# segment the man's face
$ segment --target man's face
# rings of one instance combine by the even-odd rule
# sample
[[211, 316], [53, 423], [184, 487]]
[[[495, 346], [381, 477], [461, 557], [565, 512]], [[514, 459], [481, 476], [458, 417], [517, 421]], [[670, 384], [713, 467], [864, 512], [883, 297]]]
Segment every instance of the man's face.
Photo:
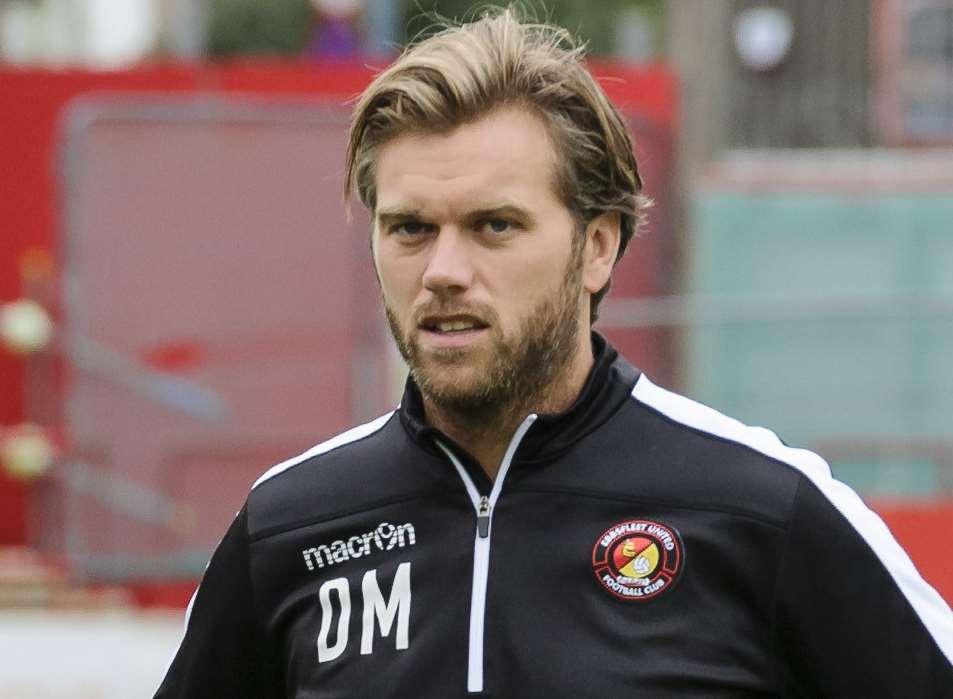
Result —
[[399, 347], [425, 397], [439, 405], [465, 411], [491, 408], [547, 387], [573, 359], [588, 324], [581, 279], [582, 256], [573, 217], [553, 191], [553, 149], [541, 120], [526, 110], [506, 107], [446, 134], [407, 134], [382, 146], [376, 165], [377, 206], [373, 234], [374, 258], [389, 322]]

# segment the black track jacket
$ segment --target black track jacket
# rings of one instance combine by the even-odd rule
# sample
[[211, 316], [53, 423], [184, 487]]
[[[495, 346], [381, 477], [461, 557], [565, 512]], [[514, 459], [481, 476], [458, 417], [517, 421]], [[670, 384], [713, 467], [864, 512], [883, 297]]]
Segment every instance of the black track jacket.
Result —
[[905, 699], [953, 697], [953, 613], [935, 591], [924, 582], [880, 519], [811, 452], [786, 447], [771, 431], [750, 427], [653, 384], [594, 334], [595, 366], [576, 403], [562, 415], [527, 417], [514, 434], [494, 483], [471, 457], [424, 421], [420, 394], [410, 381], [400, 409], [336, 437], [263, 474], [213, 556], [190, 607], [184, 638], [156, 698], [333, 698], [564, 697], [867, 697]]

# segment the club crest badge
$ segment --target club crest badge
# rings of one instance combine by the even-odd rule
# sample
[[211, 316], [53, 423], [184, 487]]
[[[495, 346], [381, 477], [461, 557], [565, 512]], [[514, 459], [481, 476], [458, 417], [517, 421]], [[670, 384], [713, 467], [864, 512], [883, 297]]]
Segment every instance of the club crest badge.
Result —
[[618, 598], [629, 601], [646, 601], [658, 597], [674, 586], [684, 565], [684, 548], [679, 534], [675, 529], [655, 521], [647, 520], [629, 520], [615, 525], [604, 532], [597, 540], [593, 550], [592, 561], [594, 572], [599, 584]]

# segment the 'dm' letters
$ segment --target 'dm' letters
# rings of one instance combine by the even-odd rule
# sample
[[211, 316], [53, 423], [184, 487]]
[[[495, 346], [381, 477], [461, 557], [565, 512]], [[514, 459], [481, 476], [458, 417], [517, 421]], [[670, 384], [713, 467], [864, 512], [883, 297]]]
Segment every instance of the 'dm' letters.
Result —
[[[409, 648], [409, 618], [411, 602], [410, 571], [411, 562], [403, 562], [398, 566], [391, 588], [389, 597], [386, 602], [377, 581], [377, 569], [369, 570], [364, 574], [361, 585], [363, 601], [362, 626], [360, 649], [361, 656], [372, 654], [376, 626], [380, 627], [381, 637], [389, 637], [396, 618], [395, 646], [398, 651]], [[348, 578], [341, 577], [323, 582], [318, 593], [321, 609], [321, 623], [317, 642], [318, 662], [323, 663], [337, 658], [345, 652], [348, 643], [351, 613], [351, 599]], [[339, 608], [335, 638], [333, 645], [328, 642], [335, 614], [335, 607]]]

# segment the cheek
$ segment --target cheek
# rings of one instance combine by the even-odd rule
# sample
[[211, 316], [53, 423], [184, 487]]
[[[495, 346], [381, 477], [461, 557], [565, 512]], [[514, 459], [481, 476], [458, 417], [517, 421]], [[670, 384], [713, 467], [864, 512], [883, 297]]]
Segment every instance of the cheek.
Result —
[[375, 266], [379, 283], [385, 300], [395, 311], [403, 312], [416, 296], [416, 290], [419, 286], [420, 275], [412, 260], [405, 258], [397, 258], [385, 255], [375, 254]]
[[565, 266], [565, 261], [557, 259], [538, 260], [530, 262], [524, 257], [512, 265], [497, 265], [494, 270], [495, 284], [497, 291], [495, 295], [498, 304], [497, 311], [503, 318], [515, 323], [521, 323], [530, 312], [546, 299], [551, 298], [558, 293], [563, 281]]

